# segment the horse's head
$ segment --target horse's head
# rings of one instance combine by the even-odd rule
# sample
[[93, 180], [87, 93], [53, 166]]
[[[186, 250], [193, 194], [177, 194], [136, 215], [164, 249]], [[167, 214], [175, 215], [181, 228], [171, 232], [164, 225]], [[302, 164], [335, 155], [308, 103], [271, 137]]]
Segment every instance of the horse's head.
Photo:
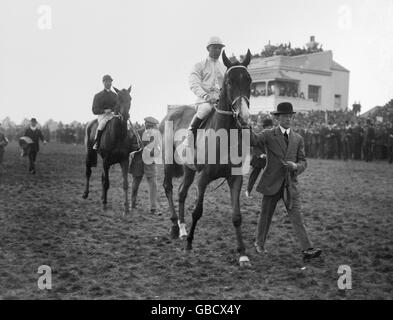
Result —
[[129, 112], [131, 104], [132, 99], [130, 95], [131, 89], [131, 85], [128, 89], [124, 89], [120, 90], [114, 87], [114, 89], [118, 96], [118, 103], [116, 107], [116, 112], [120, 113], [125, 121], [129, 119]]
[[231, 62], [227, 57], [224, 50], [222, 54], [223, 62], [227, 69], [224, 79], [223, 87], [220, 98], [220, 104], [219, 109], [232, 112], [235, 118], [243, 124], [247, 123], [250, 116], [249, 106], [250, 102], [249, 101], [250, 97], [252, 80], [247, 68], [251, 60], [251, 53], [248, 49], [246, 56], [242, 62], [237, 61]]

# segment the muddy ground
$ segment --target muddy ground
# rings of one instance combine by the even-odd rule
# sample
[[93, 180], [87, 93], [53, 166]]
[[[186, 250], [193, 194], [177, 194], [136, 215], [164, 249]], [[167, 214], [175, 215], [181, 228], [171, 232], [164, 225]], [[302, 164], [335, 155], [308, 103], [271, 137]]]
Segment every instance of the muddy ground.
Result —
[[[275, 215], [267, 243], [268, 256], [258, 256], [251, 246], [262, 196], [254, 193], [254, 199], [246, 199], [242, 192], [243, 233], [253, 268], [244, 270], [239, 268], [234, 230], [231, 220], [228, 189], [226, 185], [213, 192], [219, 181], [209, 187], [205, 201], [205, 212], [197, 227], [193, 253], [185, 254], [183, 241], [169, 239], [170, 222], [167, 202], [162, 188], [163, 170], [159, 168], [159, 200], [162, 216], [152, 216], [149, 212], [147, 182], [141, 184], [138, 208], [126, 217], [122, 217], [123, 192], [120, 168], [116, 166], [111, 171], [111, 188], [109, 192], [110, 211], [103, 213], [100, 202], [100, 170], [94, 170], [90, 198], [84, 201], [81, 197], [84, 185], [84, 146], [49, 144], [43, 147], [38, 159], [36, 176], [27, 174], [27, 159], [21, 159], [16, 144], [12, 144], [6, 149], [5, 170], [0, 177], [0, 299], [293, 299], [393, 299], [393, 166], [381, 162], [375, 163], [309, 160], [309, 168], [301, 177], [304, 219], [312, 241], [324, 250], [321, 258], [303, 267], [299, 246], [281, 202]], [[337, 285], [339, 265], [349, 265], [352, 270], [352, 290], [340, 291]], [[38, 290], [37, 282], [39, 275], [37, 271], [40, 264], [52, 267], [52, 290]], [[189, 228], [191, 217], [190, 212], [196, 196], [196, 189], [193, 185], [190, 191], [186, 217]]]

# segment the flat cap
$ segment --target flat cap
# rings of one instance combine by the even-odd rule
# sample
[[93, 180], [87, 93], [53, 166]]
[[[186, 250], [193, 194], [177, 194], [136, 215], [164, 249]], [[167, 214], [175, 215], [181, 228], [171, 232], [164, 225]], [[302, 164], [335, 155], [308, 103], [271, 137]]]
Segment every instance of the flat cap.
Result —
[[150, 124], [156, 125], [159, 124], [159, 121], [153, 117], [148, 117], [144, 118], [145, 123]]

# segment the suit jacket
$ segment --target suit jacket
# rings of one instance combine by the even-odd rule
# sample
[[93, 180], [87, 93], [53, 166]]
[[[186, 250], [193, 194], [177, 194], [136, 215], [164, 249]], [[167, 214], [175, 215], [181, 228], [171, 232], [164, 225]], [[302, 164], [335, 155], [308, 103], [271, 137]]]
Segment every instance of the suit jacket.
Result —
[[38, 128], [34, 130], [33, 131], [30, 127], [26, 129], [24, 136], [26, 136], [33, 140], [33, 144], [31, 144], [31, 151], [39, 152], [39, 140], [44, 141], [44, 137], [40, 129]]
[[292, 129], [290, 130], [288, 147], [287, 147], [284, 136], [279, 127], [272, 128], [274, 129], [265, 130], [259, 135], [251, 134], [251, 143], [260, 147], [265, 146], [267, 157], [267, 164], [256, 190], [265, 195], [274, 195], [279, 192], [284, 183], [285, 175], [285, 168], [283, 162], [290, 161], [296, 163], [298, 167], [297, 171], [291, 174], [292, 185], [296, 190], [297, 180], [297, 176], [305, 171], [307, 166], [307, 162], [305, 157], [304, 144], [304, 139], [299, 134], [295, 133]]

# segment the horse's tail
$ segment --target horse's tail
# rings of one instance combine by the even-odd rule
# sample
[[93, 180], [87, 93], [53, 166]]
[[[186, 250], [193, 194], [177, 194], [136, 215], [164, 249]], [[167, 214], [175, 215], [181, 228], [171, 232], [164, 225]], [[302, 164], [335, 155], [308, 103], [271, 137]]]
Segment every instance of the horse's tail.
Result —
[[97, 151], [93, 149], [94, 143], [94, 138], [92, 134], [92, 129], [94, 125], [96, 122], [96, 120], [89, 123], [86, 128], [85, 137], [86, 156], [85, 161], [86, 159], [86, 166], [89, 167], [96, 167], [97, 165], [98, 158]]

